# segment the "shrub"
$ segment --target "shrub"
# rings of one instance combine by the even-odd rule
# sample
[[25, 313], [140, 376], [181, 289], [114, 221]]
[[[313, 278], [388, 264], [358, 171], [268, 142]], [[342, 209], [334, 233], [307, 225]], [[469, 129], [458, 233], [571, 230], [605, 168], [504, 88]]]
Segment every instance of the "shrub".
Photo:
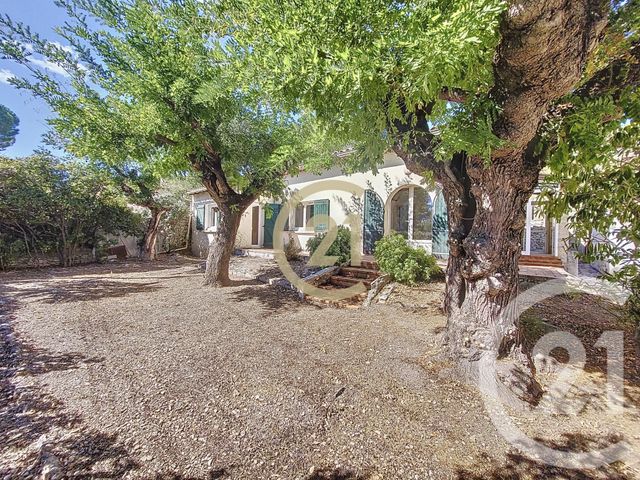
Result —
[[[351, 256], [351, 233], [349, 228], [344, 226], [338, 226], [337, 231], [337, 235], [335, 240], [326, 252], [325, 256], [337, 256], [338, 258], [336, 264], [344, 264], [350, 262]], [[318, 234], [312, 238], [307, 242], [307, 246], [312, 256], [328, 233], [326, 233]]]
[[411, 247], [403, 236], [397, 233], [384, 237], [376, 242], [374, 256], [381, 270], [390, 275], [392, 279], [400, 283], [412, 285], [416, 283], [428, 281], [433, 275], [442, 273], [441, 270], [437, 264], [434, 256], [430, 255], [422, 249]]

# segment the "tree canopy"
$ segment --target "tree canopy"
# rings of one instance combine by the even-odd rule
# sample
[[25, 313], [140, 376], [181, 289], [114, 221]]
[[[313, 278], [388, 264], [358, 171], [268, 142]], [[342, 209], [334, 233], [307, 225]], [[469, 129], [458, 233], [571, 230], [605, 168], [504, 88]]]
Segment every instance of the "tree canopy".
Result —
[[141, 217], [130, 210], [119, 188], [104, 171], [84, 162], [73, 160], [62, 160], [45, 153], [38, 153], [30, 157], [16, 159], [0, 158], [0, 262], [3, 268], [17, 260], [24, 264], [24, 258], [37, 261], [52, 255], [57, 256], [61, 265], [66, 266], [76, 262], [81, 248], [101, 250], [108, 245], [106, 234], [135, 234], [139, 232]]
[[[500, 37], [498, 27], [507, 2], [493, 0], [441, 2], [341, 1], [315, 2], [311, 0], [298, 2], [231, 0], [222, 3], [229, 19], [230, 44], [251, 68], [242, 70], [252, 77], [263, 80], [262, 85], [286, 104], [310, 107], [334, 129], [364, 148], [370, 158], [379, 159], [382, 151], [390, 146], [394, 134], [406, 131], [405, 125], [408, 120], [414, 127], [423, 117], [428, 106], [430, 126], [439, 128], [441, 141], [438, 145], [438, 153], [443, 159], [458, 150], [486, 153], [498, 140], [490, 133], [491, 109], [482, 101], [493, 84], [492, 60]], [[485, 111], [471, 119], [471, 113], [480, 109]], [[466, 94], [470, 102], [458, 103]]]
[[[196, 0], [143, 0], [121, 1], [57, 0], [57, 4], [66, 10], [69, 20], [55, 31], [70, 44], [68, 48], [48, 41], [8, 16], [0, 17], [0, 52], [30, 69], [31, 76], [10, 80], [13, 84], [45, 99], [57, 115], [50, 122], [70, 153], [114, 165], [138, 162], [149, 170], [162, 173], [196, 169], [204, 185], [231, 223], [260, 195], [280, 195], [284, 187], [282, 176], [287, 172], [296, 171], [303, 161], [307, 170], [312, 168], [314, 159], [323, 158], [324, 134], [306, 121], [309, 116], [276, 107], [254, 87], [255, 82], [242, 83], [218, 20], [210, 4]], [[29, 61], [35, 55], [42, 55], [65, 70], [68, 79], [58, 79]], [[231, 251], [237, 225], [226, 234], [227, 251]]]
[[[291, 146], [301, 139], [300, 118], [275, 110], [253, 91], [239, 84], [217, 25], [204, 4], [196, 0], [179, 1], [139, 0], [131, 2], [59, 0], [57, 4], [66, 10], [70, 20], [56, 30], [73, 48], [64, 48], [43, 38], [6, 16], [0, 20], [3, 53], [26, 66], [32, 71], [32, 77], [12, 80], [17, 87], [27, 89], [47, 100], [57, 114], [50, 122], [71, 153], [114, 164], [123, 164], [132, 160], [145, 163], [161, 171], [180, 171], [193, 166], [207, 176], [213, 175], [212, 189], [220, 193], [280, 191], [281, 183], [278, 174], [290, 168], [299, 155]], [[34, 54], [43, 55], [60, 65], [69, 75], [69, 81], [58, 80], [29, 62]], [[219, 165], [204, 168], [205, 158], [216, 157]]]
[[18, 128], [19, 124], [19, 120], [15, 113], [3, 105], [0, 105], [0, 151], [4, 150], [15, 143], [15, 139], [19, 132]]

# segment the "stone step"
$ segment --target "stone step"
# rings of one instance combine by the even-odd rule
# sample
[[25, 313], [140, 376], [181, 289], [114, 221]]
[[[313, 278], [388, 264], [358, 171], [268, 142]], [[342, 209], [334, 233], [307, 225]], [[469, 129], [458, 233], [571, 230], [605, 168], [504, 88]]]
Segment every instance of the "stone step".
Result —
[[330, 277], [329, 282], [333, 285], [341, 287], [346, 288], [359, 283], [363, 283], [368, 289], [371, 285], [371, 280], [362, 279], [360, 278], [350, 277], [338, 275], [334, 275]]
[[370, 270], [379, 271], [379, 267], [377, 263], [373, 260], [362, 260], [361, 263], [361, 268], [367, 269]]
[[519, 262], [520, 265], [533, 266], [545, 266], [562, 268], [563, 266], [562, 261], [557, 257], [549, 255], [524, 255], [520, 257]]
[[372, 280], [376, 279], [380, 274], [379, 270], [375, 270], [359, 267], [342, 267], [339, 272], [339, 275], [349, 277]]

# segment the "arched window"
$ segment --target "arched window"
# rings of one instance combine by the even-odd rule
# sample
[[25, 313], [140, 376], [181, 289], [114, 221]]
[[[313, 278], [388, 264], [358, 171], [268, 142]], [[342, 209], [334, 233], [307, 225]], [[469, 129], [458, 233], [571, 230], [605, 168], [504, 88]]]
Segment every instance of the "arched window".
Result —
[[401, 189], [394, 194], [390, 203], [390, 229], [401, 234], [410, 241], [426, 241], [432, 239], [432, 230], [433, 208], [431, 199], [427, 191], [421, 187], [417, 186], [408, 186]]
[[394, 195], [391, 201], [390, 210], [391, 229], [396, 232], [402, 234], [405, 238], [409, 238], [409, 224], [408, 220], [409, 216], [409, 187], [400, 190]]

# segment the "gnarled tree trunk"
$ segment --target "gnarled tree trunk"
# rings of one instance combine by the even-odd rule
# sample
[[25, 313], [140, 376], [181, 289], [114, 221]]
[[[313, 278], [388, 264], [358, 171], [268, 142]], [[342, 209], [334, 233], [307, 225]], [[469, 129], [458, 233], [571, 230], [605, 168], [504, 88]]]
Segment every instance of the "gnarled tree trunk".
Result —
[[221, 156], [208, 147], [209, 156], [200, 160], [192, 159], [193, 166], [201, 173], [203, 185], [220, 210], [220, 220], [216, 231], [210, 241], [205, 274], [205, 285], [218, 286], [226, 286], [230, 284], [229, 273], [230, 260], [233, 253], [237, 234], [241, 218], [244, 212], [257, 197], [258, 188], [252, 187], [242, 192], [237, 192], [231, 187], [223, 170]]
[[150, 218], [144, 238], [141, 254], [141, 258], [145, 260], [149, 260], [153, 261], [157, 259], [157, 247], [156, 249], [159, 228], [162, 217], [166, 210], [162, 208], [150, 207], [151, 218]]
[[236, 237], [243, 211], [233, 210], [226, 208], [221, 208], [221, 212], [220, 219], [217, 230], [214, 234], [209, 246], [205, 275], [205, 284], [215, 286], [227, 286], [231, 283], [229, 276], [229, 268], [230, 260], [234, 250]]
[[[516, 315], [508, 307], [518, 293], [518, 262], [521, 250], [521, 240], [526, 218], [525, 207], [538, 181], [543, 159], [535, 151], [541, 127], [554, 102], [569, 92], [579, 81], [590, 53], [597, 44], [606, 22], [606, 3], [599, 0], [562, 0], [534, 1], [512, 1], [501, 26], [501, 39], [494, 61], [495, 84], [488, 95], [499, 111], [493, 125], [493, 134], [502, 141], [502, 145], [493, 151], [488, 162], [459, 153], [450, 162], [436, 162], [433, 152], [438, 140], [431, 132], [427, 121], [431, 107], [427, 106], [415, 120], [415, 125], [400, 125], [398, 130], [409, 133], [410, 141], [398, 143], [394, 150], [404, 159], [408, 169], [418, 174], [430, 169], [442, 186], [448, 209], [450, 253], [444, 305], [448, 315], [446, 342], [449, 353], [469, 379], [476, 381], [487, 374], [496, 375], [501, 382], [520, 397], [530, 400], [539, 393], [531, 363], [521, 349]], [[446, 89], [442, 95], [448, 101], [463, 102], [471, 95], [453, 95]]]
[[[445, 306], [448, 316], [446, 338], [449, 354], [454, 357], [467, 379], [478, 381], [483, 373], [482, 369], [494, 369], [500, 380], [520, 397], [531, 401], [538, 397], [540, 390], [530, 373], [532, 366], [520, 346], [518, 319], [514, 311], [510, 309], [518, 293], [518, 263], [526, 217], [526, 206], [538, 179], [539, 165], [526, 163], [522, 158], [504, 158], [486, 166], [481, 160], [460, 156], [451, 168], [459, 180], [455, 186], [448, 183], [453, 180], [444, 180], [445, 194], [449, 209], [450, 255], [447, 270], [447, 281]], [[496, 361], [501, 358], [507, 359], [504, 370]]]

